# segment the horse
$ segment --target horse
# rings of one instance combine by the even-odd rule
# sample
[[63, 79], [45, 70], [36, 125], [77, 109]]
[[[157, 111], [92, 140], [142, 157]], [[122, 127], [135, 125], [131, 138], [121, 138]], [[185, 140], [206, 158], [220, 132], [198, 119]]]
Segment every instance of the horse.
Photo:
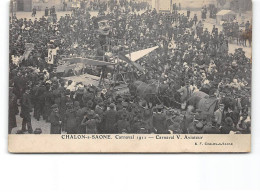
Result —
[[128, 86], [130, 94], [135, 97], [138, 97], [147, 101], [147, 103], [151, 103], [153, 107], [157, 104], [162, 104], [167, 107], [171, 107], [173, 108], [180, 109], [181, 107], [180, 93], [177, 92], [176, 89], [172, 88], [169, 83], [160, 83], [159, 81], [151, 80], [146, 83], [146, 82], [139, 81], [135, 81], [129, 84]]
[[158, 103], [158, 97], [159, 83], [155, 83], [157, 82], [155, 81], [151, 83], [147, 83], [140, 81], [135, 81], [131, 83], [128, 86], [130, 94], [135, 97], [138, 97], [145, 100], [149, 103], [152, 103], [153, 106], [157, 104], [155, 103]]
[[157, 104], [163, 104], [169, 106], [171, 102], [170, 103], [170, 98], [172, 98], [168, 95], [169, 91], [169, 86], [168, 84], [160, 83], [159, 81], [153, 80], [149, 80], [148, 82], [138, 81], [140, 80], [132, 82], [128, 85], [129, 91], [132, 96], [138, 97], [145, 100], [149, 103], [150, 103], [154, 106]]
[[209, 115], [213, 115], [215, 111], [218, 104], [218, 99], [215, 97], [211, 97], [207, 94], [201, 91], [195, 91], [187, 101], [187, 104], [193, 106], [196, 110], [200, 110], [203, 113]]
[[240, 46], [241, 44], [246, 47], [247, 45], [247, 40], [249, 43], [249, 47], [251, 47], [252, 41], [252, 27], [251, 25], [249, 29], [244, 31], [240, 31], [239, 36], [239, 40]]

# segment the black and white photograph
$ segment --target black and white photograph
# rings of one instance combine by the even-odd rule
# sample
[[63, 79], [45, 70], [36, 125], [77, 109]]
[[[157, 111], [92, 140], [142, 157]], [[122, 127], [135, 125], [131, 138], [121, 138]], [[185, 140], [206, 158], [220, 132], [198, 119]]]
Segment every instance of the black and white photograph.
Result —
[[260, 131], [259, 127], [260, 103], [260, 0], [0, 0], [1, 33], [0, 60], [0, 124], [0, 193], [8, 193], [184, 193], [260, 193]]
[[223, 135], [251, 135], [251, 100], [252, 48], [252, 2], [247, 0], [122, 0], [10, 0], [9, 45], [9, 123], [8, 134], [13, 135], [66, 135], [80, 136], [89, 135], [116, 135], [116, 139], [130, 139], [136, 135], [156, 135], [156, 138], [164, 139], [163, 135], [190, 135], [197, 139], [196, 135]]

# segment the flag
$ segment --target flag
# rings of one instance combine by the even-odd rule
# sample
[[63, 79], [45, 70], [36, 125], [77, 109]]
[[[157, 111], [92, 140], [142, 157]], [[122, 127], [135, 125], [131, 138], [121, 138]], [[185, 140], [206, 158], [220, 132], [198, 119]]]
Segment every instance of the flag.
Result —
[[130, 60], [129, 57], [128, 57], [121, 53], [118, 54], [119, 58], [120, 59], [126, 62], [127, 62], [127, 63], [132, 65], [140, 71], [143, 72], [145, 71], [143, 67], [139, 64], [134, 62], [135, 61]]
[[158, 48], [160, 47], [157, 46], [143, 50], [141, 50], [131, 53], [132, 54], [127, 54], [126, 57], [128, 57], [131, 61], [135, 61], [134, 62], [147, 55]]

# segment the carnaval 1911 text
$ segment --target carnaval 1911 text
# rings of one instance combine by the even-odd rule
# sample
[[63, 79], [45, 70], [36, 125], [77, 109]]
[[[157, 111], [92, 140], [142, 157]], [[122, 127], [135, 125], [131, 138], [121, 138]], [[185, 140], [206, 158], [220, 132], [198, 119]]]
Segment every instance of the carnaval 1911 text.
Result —
[[201, 135], [173, 135], [175, 134], [169, 135], [162, 135], [164, 134], [158, 135], [136, 135], [138, 134], [132, 135], [115, 135], [105, 134], [101, 135], [95, 134], [88, 135], [82, 134], [63, 134], [62, 136], [61, 134], [61, 139], [66, 140], [109, 140], [115, 139], [118, 140], [149, 140], [153, 139], [158, 140], [180, 140], [178, 139], [190, 140], [203, 139], [203, 136]]

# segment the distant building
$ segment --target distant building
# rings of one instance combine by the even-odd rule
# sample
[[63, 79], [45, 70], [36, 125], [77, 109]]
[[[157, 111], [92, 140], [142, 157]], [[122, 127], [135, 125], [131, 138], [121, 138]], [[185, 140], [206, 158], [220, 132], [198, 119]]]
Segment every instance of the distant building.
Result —
[[209, 6], [211, 4], [215, 5], [217, 4], [217, 0], [184, 0], [186, 1], [182, 0], [173, 0], [173, 3], [175, 3], [179, 6], [180, 4], [182, 9], [199, 10], [204, 6]]
[[171, 12], [172, 10], [173, 0], [152, 0], [152, 9], [156, 9], [157, 12]]
[[16, 0], [16, 11], [31, 11], [32, 9], [32, 0]]
[[54, 7], [58, 10], [61, 10], [62, 9], [63, 1], [65, 0], [33, 0], [32, 5], [32, 7], [36, 7], [37, 10], [42, 11], [47, 7], [49, 8], [53, 6], [56, 6]]
[[46, 7], [50, 7], [55, 6], [56, 10], [62, 10], [63, 8], [64, 2], [66, 2], [69, 9], [74, 3], [79, 2], [79, 0], [11, 0], [16, 3], [16, 7], [14, 7], [15, 10], [13, 11], [32, 11], [32, 8], [35, 7], [36, 7], [37, 10], [41, 11], [41, 10], [43, 11]]
[[[172, 10], [172, 7], [175, 2], [178, 6], [180, 4], [182, 9], [201, 9], [203, 5], [209, 6], [211, 3], [211, 5], [215, 5], [219, 10], [226, 9], [230, 9], [236, 12], [243, 12], [252, 10], [252, 1], [250, 0], [184, 0], [186, 1], [180, 0], [137, 0], [135, 1], [143, 2], [147, 2], [151, 5], [152, 9], [155, 9], [160, 12], [167, 12]], [[61, 10], [63, 9], [64, 1], [67, 5], [68, 10], [69, 9], [75, 5], [75, 3], [81, 1], [79, 0], [11, 0], [11, 2], [15, 2], [15, 6], [10, 9], [15, 9], [12, 11], [31, 11], [33, 7], [36, 7], [38, 11], [39, 10], [43, 10], [47, 7], [50, 7], [55, 6], [57, 10]], [[106, 0], [99, 0], [102, 1], [108, 1]], [[91, 1], [95, 1], [93, 0], [88, 0]]]
[[234, 10], [232, 11], [239, 12], [243, 12], [252, 10], [252, 1], [250, 0], [184, 0], [173, 0], [173, 3], [180, 4], [182, 9], [193, 9], [193, 10], [197, 9], [197, 10], [202, 8], [204, 6], [214, 5], [219, 9], [217, 10], [227, 9]]
[[230, 0], [230, 9], [234, 11], [239, 12], [251, 11], [252, 9], [252, 1], [250, 0]]

